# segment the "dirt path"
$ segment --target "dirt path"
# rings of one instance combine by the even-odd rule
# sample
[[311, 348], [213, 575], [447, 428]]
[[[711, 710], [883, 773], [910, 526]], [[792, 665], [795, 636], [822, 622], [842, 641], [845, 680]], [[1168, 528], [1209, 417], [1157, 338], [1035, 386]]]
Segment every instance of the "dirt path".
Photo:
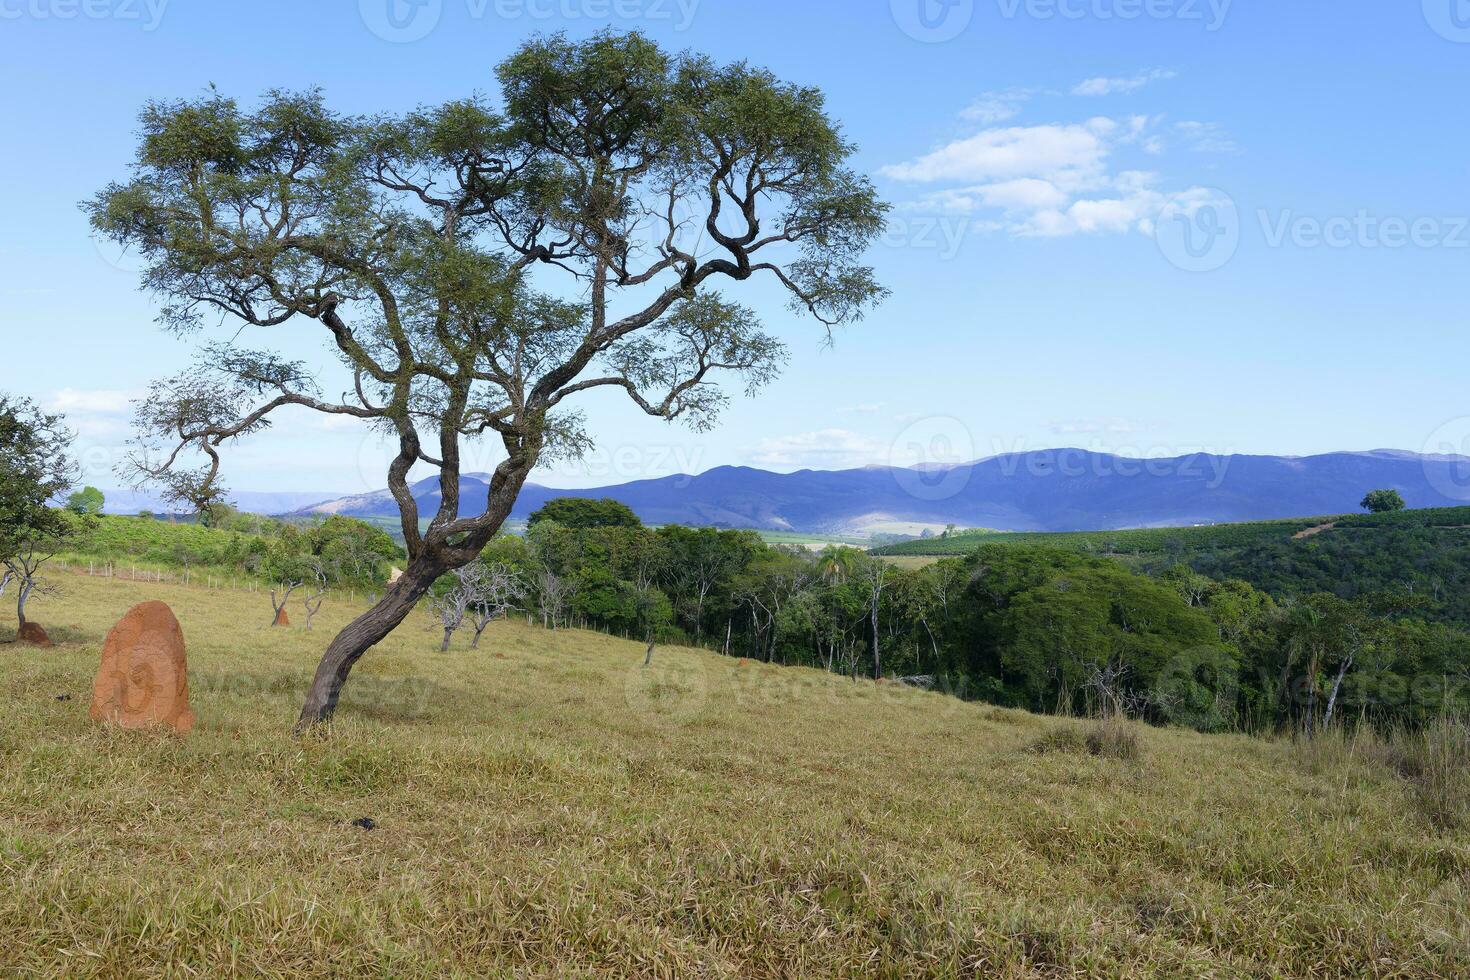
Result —
[[1293, 540], [1302, 540], [1336, 528], [1336, 522], [1331, 522], [1303, 530], [1293, 536]]

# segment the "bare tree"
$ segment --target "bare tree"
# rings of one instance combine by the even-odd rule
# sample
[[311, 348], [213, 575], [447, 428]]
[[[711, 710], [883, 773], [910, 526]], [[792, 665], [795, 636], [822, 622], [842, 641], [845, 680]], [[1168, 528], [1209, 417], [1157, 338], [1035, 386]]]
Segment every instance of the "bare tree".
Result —
[[313, 591], [302, 598], [306, 614], [304, 626], [306, 630], [311, 630], [314, 618], [324, 602], [328, 589], [328, 578], [326, 568], [321, 558], [314, 557], [308, 560], [311, 573], [309, 577], [312, 583]]
[[479, 565], [473, 564], [454, 570], [455, 584], [447, 591], [431, 600], [430, 606], [440, 623], [443, 633], [440, 651], [444, 652], [449, 649], [452, 636], [461, 626], [476, 597], [479, 581]]
[[869, 600], [869, 615], [871, 628], [874, 680], [881, 680], [883, 676], [880, 644], [879, 615], [882, 596], [888, 582], [890, 567], [882, 558], [870, 557], [862, 566], [863, 581], [867, 588]]
[[560, 618], [568, 601], [571, 587], [569, 582], [549, 569], [543, 569], [537, 577], [537, 598], [543, 624], [553, 631], [557, 629]]
[[498, 619], [524, 599], [526, 588], [520, 578], [505, 563], [476, 561], [452, 572], [455, 582], [450, 589], [434, 599], [431, 605], [444, 631], [440, 651], [448, 651], [453, 634], [470, 618], [474, 629], [474, 637], [470, 647], [477, 648], [481, 636], [490, 623]]
[[[304, 578], [280, 581], [277, 588], [272, 588], [269, 593], [273, 611], [272, 626], [286, 625], [287, 620], [286, 607], [292, 595], [305, 584]], [[278, 588], [281, 597], [277, 600]]]
[[16, 585], [16, 612], [19, 629], [24, 629], [28, 621], [26, 611], [29, 600], [37, 596], [56, 594], [57, 589], [40, 574], [43, 566], [54, 557], [59, 542], [56, 538], [31, 538], [23, 543], [15, 554], [4, 560], [7, 581], [14, 581]]
[[471, 649], [477, 649], [481, 636], [491, 622], [504, 617], [511, 609], [519, 609], [528, 591], [525, 583], [510, 567], [500, 562], [484, 564], [478, 562], [472, 566], [484, 568], [479, 594], [471, 607], [474, 631]]
[[[709, 427], [727, 398], [712, 383], [721, 372], [734, 373], [752, 394], [774, 377], [786, 354], [751, 311], [715, 291], [764, 277], [826, 328], [857, 319], [885, 293], [860, 258], [882, 230], [886, 210], [868, 180], [846, 166], [854, 149], [826, 113], [820, 91], [784, 83], [743, 63], [723, 67], [700, 55], [669, 56], [641, 35], [606, 32], [575, 42], [559, 36], [530, 41], [497, 68], [503, 97], [499, 112], [474, 97], [398, 117], [352, 118], [328, 111], [319, 92], [271, 93], [253, 113], [221, 95], [145, 107], [134, 177], [104, 190], [88, 206], [96, 230], [135, 250], [148, 264], [142, 281], [164, 300], [160, 317], [168, 328], [191, 333], [212, 316], [263, 329], [314, 322], [345, 369], [343, 396], [324, 396], [306, 364], [227, 343], [206, 347], [198, 368], [156, 384], [138, 407], [137, 473], [206, 505], [220, 483], [220, 447], [266, 428], [280, 409], [308, 410], [360, 420], [390, 438], [397, 451], [387, 473], [410, 559], [403, 578], [327, 646], [300, 714], [298, 730], [329, 719], [354, 663], [401, 622], [440, 576], [473, 560], [501, 528], [533, 466], [589, 446], [568, 398], [598, 388], [621, 390], [648, 415]], [[459, 483], [464, 442], [488, 436], [503, 452], [484, 503], [464, 512]], [[409, 482], [415, 466], [438, 470], [439, 502], [425, 527]]]

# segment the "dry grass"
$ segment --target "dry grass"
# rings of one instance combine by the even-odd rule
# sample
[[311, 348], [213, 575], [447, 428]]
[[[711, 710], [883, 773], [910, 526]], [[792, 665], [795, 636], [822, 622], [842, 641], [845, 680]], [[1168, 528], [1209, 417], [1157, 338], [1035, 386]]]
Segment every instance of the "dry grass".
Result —
[[[1132, 758], [1028, 750], [1046, 733], [1074, 723], [955, 702], [933, 694], [661, 648], [645, 672], [640, 645], [507, 623], [493, 625], [479, 652], [439, 653], [423, 621], [408, 625], [360, 664], [330, 739], [296, 742], [286, 734], [321, 645], [350, 610], [328, 604], [314, 632], [262, 629], [270, 610], [259, 596], [74, 577], [66, 596], [35, 609], [63, 644], [52, 652], [0, 647], [0, 974], [818, 976], [1455, 976], [1470, 972], [1470, 848], [1463, 833], [1425, 818], [1409, 780], [1370, 764], [1302, 766], [1291, 744], [1130, 728]], [[152, 596], [172, 603], [188, 637], [198, 731], [186, 738], [96, 728], [85, 713], [104, 631], [133, 602]]]

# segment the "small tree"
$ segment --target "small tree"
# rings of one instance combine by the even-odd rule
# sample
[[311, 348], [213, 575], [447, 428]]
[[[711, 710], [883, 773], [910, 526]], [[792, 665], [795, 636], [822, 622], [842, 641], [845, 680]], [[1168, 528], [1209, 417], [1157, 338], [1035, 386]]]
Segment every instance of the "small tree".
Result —
[[71, 494], [67, 500], [66, 509], [79, 516], [93, 516], [101, 514], [105, 505], [105, 498], [103, 492], [94, 486], [85, 486], [84, 488]]
[[624, 504], [611, 498], [595, 499], [563, 497], [551, 500], [528, 517], [528, 526], [534, 526], [545, 520], [553, 521], [564, 527], [574, 529], [584, 529], [596, 527], [643, 527], [642, 522], [631, 509]]
[[288, 619], [285, 612], [292, 595], [309, 581], [314, 581], [316, 576], [321, 570], [321, 565], [314, 557], [296, 550], [300, 543], [292, 528], [273, 544], [265, 559], [264, 568], [274, 584], [269, 593], [273, 611], [272, 626], [288, 625]]
[[1398, 491], [1393, 489], [1381, 489], [1369, 492], [1360, 503], [1361, 507], [1373, 513], [1387, 513], [1401, 511], [1405, 509], [1407, 505], [1404, 499]]
[[314, 618], [324, 602], [328, 588], [328, 580], [327, 567], [321, 558], [313, 556], [306, 562], [310, 575], [309, 580], [313, 591], [302, 599], [306, 615], [304, 626], [306, 630], [311, 630]]
[[444, 630], [440, 651], [447, 652], [453, 635], [469, 617], [475, 630], [471, 648], [477, 648], [480, 637], [488, 625], [524, 598], [526, 589], [519, 577], [503, 563], [477, 561], [451, 572], [449, 587], [432, 600], [431, 605]]
[[544, 626], [548, 626], [554, 632], [573, 592], [573, 587], [569, 580], [558, 575], [549, 568], [541, 569], [536, 581], [538, 604]]
[[481, 636], [491, 622], [504, 617], [511, 609], [518, 609], [529, 591], [523, 579], [506, 564], [499, 562], [490, 563], [478, 562], [469, 567], [479, 567], [483, 569], [478, 595], [470, 608], [475, 633], [470, 648], [477, 649]]
[[[220, 447], [266, 428], [281, 408], [305, 409], [367, 421], [392, 438], [398, 451], [387, 471], [409, 557], [403, 577], [327, 646], [300, 714], [299, 729], [329, 719], [355, 662], [403, 621], [440, 577], [471, 562], [502, 527], [533, 467], [559, 454], [578, 454], [590, 441], [567, 400], [596, 388], [623, 392], [649, 415], [710, 427], [726, 398], [712, 382], [732, 372], [751, 395], [773, 378], [785, 358], [784, 345], [764, 331], [757, 315], [720, 292], [764, 280], [828, 329], [857, 319], [885, 294], [861, 258], [882, 231], [886, 210], [867, 179], [848, 167], [854, 148], [827, 113], [820, 91], [786, 83], [743, 62], [723, 66], [698, 55], [670, 56], [642, 35], [602, 32], [582, 41], [558, 36], [529, 41], [499, 66], [500, 105], [467, 98], [397, 116], [358, 118], [332, 112], [319, 92], [271, 93], [251, 112], [222, 95], [145, 107], [134, 174], [85, 205], [97, 231], [134, 250], [147, 263], [142, 282], [164, 300], [160, 319], [175, 331], [192, 332], [217, 315], [262, 329], [314, 325], [344, 368], [344, 396], [324, 396], [309, 365], [227, 343], [206, 347], [199, 367], [156, 384], [138, 406], [137, 474], [205, 511], [220, 498]], [[482, 505], [460, 500], [463, 443], [489, 436], [503, 452]], [[439, 504], [425, 525], [408, 483], [411, 470], [422, 465], [439, 470]]]
[[64, 515], [48, 507], [48, 502], [66, 492], [75, 480], [75, 468], [68, 453], [73, 434], [65, 428], [63, 416], [41, 412], [34, 402], [0, 393], [0, 566], [4, 567], [6, 581], [15, 584], [18, 627], [26, 626], [26, 604], [31, 597], [47, 590], [39, 572], [75, 529]]

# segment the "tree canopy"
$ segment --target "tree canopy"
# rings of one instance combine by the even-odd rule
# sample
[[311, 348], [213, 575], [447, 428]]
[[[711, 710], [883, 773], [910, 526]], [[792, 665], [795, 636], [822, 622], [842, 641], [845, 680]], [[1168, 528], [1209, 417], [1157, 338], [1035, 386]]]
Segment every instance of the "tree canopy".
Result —
[[569, 528], [582, 529], [597, 527], [642, 527], [642, 522], [632, 510], [624, 504], [611, 498], [596, 499], [564, 497], [553, 499], [529, 516], [528, 525], [533, 526], [544, 520], [550, 520]]
[[1398, 491], [1393, 489], [1380, 489], [1369, 492], [1362, 500], [1360, 506], [1373, 513], [1385, 513], [1401, 511], [1405, 509], [1407, 505], [1404, 499]]

